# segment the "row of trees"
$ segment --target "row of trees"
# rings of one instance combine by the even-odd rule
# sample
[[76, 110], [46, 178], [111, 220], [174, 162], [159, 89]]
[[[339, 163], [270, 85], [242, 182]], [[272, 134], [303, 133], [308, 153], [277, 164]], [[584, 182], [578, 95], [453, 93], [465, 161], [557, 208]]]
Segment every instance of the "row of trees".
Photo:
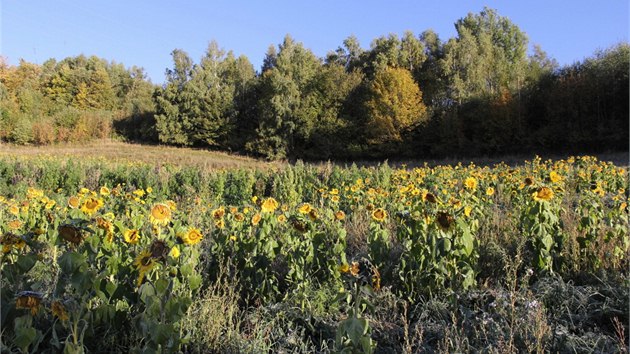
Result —
[[[430, 29], [418, 35], [409, 32], [376, 38], [368, 49], [363, 49], [355, 37], [348, 37], [339, 48], [320, 58], [288, 35], [278, 47], [269, 47], [260, 72], [256, 71], [247, 57], [224, 51], [213, 40], [198, 64], [183, 50], [172, 51], [173, 67], [166, 70], [166, 83], [156, 88], [147, 81], [142, 70], [83, 56], [47, 62], [40, 66], [24, 62], [15, 68], [0, 64], [0, 99], [2, 103], [1, 139], [22, 143], [64, 140], [70, 126], [81, 133], [88, 122], [111, 119], [115, 132], [130, 139], [186, 146], [203, 146], [252, 154], [269, 158], [340, 158], [510, 153], [537, 150], [626, 149], [628, 138], [628, 75], [630, 46], [624, 43], [597, 53], [591, 58], [562, 68], [539, 47], [534, 45], [533, 54], [527, 56], [528, 38], [517, 26], [487, 7], [479, 14], [470, 14], [455, 23], [457, 36], [444, 42]], [[107, 132], [103, 125], [96, 124], [95, 133]], [[42, 139], [41, 130], [50, 132], [48, 139]]]

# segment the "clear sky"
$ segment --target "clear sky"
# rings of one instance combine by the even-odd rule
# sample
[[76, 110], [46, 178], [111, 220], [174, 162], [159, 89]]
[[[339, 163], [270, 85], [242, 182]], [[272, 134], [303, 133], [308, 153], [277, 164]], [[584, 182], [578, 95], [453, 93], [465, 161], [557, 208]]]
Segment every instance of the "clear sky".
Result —
[[530, 44], [538, 44], [562, 65], [573, 63], [591, 55], [598, 49], [604, 49], [621, 41], [628, 41], [629, 23], [629, 0], [571, 1], [549, 0], [512, 0], [496, 1], [458, 0], [408, 1], [338, 0], [302, 1], [298, 0], [223, 0], [217, 1], [167, 0], [0, 0], [0, 54], [15, 66], [21, 57], [30, 62], [41, 63], [50, 58], [60, 59], [81, 54], [94, 55], [129, 66], [143, 66], [154, 83], [163, 83], [165, 69], [172, 66], [170, 54], [173, 49], [184, 49], [197, 63], [212, 39], [216, 40], [222, 48], [246, 55], [259, 71], [267, 46], [279, 44], [287, 33], [321, 57], [340, 46], [345, 38], [354, 34], [366, 49], [374, 38], [391, 33], [401, 34], [409, 29], [417, 35], [427, 29], [434, 29], [443, 41], [455, 35], [454, 22], [470, 12], [478, 13], [486, 6], [497, 10], [499, 15], [507, 17], [528, 35]]

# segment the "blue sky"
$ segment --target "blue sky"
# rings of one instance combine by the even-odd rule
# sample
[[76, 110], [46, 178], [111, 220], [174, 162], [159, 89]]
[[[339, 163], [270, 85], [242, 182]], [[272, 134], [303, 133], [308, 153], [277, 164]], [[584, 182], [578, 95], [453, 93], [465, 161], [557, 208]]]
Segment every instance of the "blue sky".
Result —
[[84, 1], [72, 0], [0, 0], [0, 54], [15, 66], [21, 57], [30, 62], [41, 63], [50, 58], [60, 59], [81, 54], [94, 55], [125, 64], [144, 67], [153, 83], [163, 83], [165, 69], [172, 66], [170, 54], [174, 48], [184, 49], [197, 63], [211, 40], [216, 40], [222, 48], [246, 55], [258, 70], [269, 45], [278, 45], [287, 32], [320, 57], [341, 45], [343, 40], [353, 33], [366, 49], [374, 38], [391, 33], [402, 34], [406, 29], [418, 34], [431, 27], [444, 41], [455, 35], [454, 22], [470, 12], [478, 13], [486, 6], [497, 10], [500, 15], [507, 17], [529, 36], [530, 44], [538, 44], [561, 64], [570, 64], [621, 41], [628, 41], [629, 21], [629, 5], [627, 0], [582, 1], [534, 0], [509, 1], [445, 0], [423, 1], [321, 0], [317, 1], [257, 0], [248, 1], [134, 0]]

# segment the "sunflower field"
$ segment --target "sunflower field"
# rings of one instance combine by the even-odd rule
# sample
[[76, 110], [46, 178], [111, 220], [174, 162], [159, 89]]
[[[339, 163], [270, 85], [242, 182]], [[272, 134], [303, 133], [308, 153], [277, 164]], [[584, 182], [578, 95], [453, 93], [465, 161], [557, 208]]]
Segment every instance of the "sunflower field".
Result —
[[628, 169], [587, 156], [554, 161], [537, 158], [515, 166], [506, 165], [372, 166], [296, 165], [253, 169], [210, 170], [172, 165], [112, 162], [102, 159], [0, 156], [1, 351], [11, 353], [42, 353], [133, 352], [137, 353], [312, 352], [366, 353], [375, 352], [624, 352], [628, 342], [628, 261], [630, 242], [628, 227]]

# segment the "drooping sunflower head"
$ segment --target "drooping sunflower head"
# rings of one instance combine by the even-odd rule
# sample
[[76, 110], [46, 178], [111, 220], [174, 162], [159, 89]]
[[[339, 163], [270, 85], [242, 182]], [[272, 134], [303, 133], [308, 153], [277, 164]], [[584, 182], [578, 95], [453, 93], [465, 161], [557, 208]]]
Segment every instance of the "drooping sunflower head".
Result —
[[309, 228], [307, 224], [302, 220], [296, 218], [294, 219], [293, 219], [291, 223], [294, 229], [302, 233], [306, 232]]
[[56, 300], [51, 303], [51, 307], [50, 309], [52, 314], [60, 320], [62, 321], [66, 321], [70, 318], [69, 317], [63, 305], [59, 300]]
[[454, 222], [454, 219], [452, 215], [451, 215], [447, 212], [441, 211], [443, 212], [438, 212], [437, 216], [437, 220], [438, 224], [443, 230], [447, 230], [450, 229]]
[[169, 253], [170, 250], [168, 246], [164, 241], [160, 240], [154, 240], [150, 247], [150, 251], [152, 258], [160, 261], [164, 261]]
[[167, 225], [170, 221], [172, 216], [171, 209], [168, 205], [161, 203], [156, 203], [152, 208], [150, 212], [149, 218], [151, 223], [155, 225], [159, 225], [163, 226]]
[[437, 201], [437, 199], [433, 193], [427, 192], [427, 193], [423, 195], [423, 200], [432, 203], [436, 203]]
[[83, 234], [82, 230], [75, 226], [70, 224], [65, 224], [58, 227], [59, 236], [72, 244], [77, 245], [81, 243], [85, 238], [84, 234]]
[[10, 232], [8, 232], [0, 237], [0, 244], [2, 244], [2, 253], [9, 253], [13, 247], [18, 249], [22, 249], [26, 244], [24, 240], [20, 237]]
[[317, 220], [319, 217], [319, 215], [316, 209], [311, 209], [308, 214], [310, 220], [313, 221]]
[[17, 294], [15, 305], [17, 309], [29, 309], [32, 315], [38, 314], [37, 313], [43, 297], [41, 293], [36, 292], [32, 291], [22, 291]]

